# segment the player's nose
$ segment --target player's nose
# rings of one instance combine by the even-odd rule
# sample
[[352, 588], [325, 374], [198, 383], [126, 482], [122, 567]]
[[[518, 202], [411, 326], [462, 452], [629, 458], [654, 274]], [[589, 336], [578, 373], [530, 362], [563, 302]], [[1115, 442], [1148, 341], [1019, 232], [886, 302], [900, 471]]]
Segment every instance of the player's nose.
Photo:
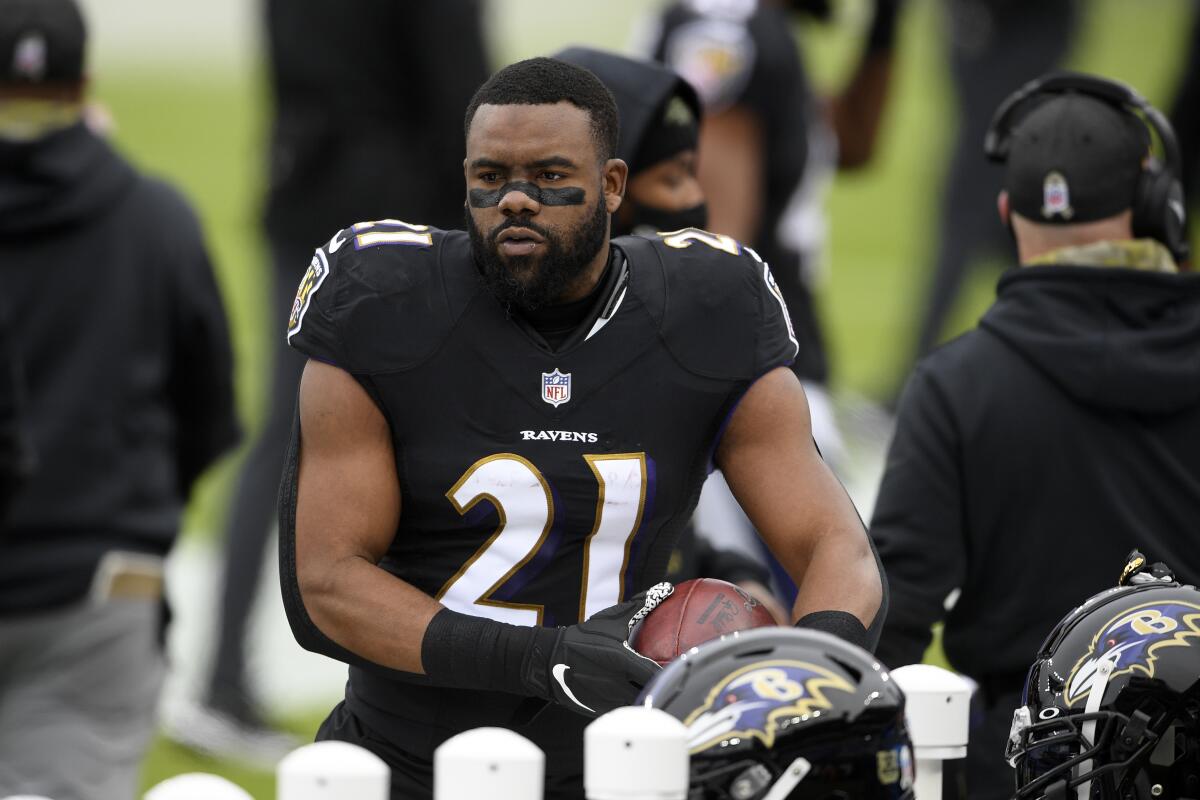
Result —
[[540, 203], [520, 188], [511, 188], [502, 195], [499, 204], [500, 211], [507, 216], [528, 215], [537, 214], [540, 210]]

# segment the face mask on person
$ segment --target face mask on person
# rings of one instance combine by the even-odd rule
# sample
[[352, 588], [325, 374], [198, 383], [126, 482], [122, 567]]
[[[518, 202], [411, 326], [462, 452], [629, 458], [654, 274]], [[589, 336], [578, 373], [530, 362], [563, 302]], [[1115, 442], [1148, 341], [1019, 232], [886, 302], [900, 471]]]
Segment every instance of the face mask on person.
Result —
[[665, 231], [673, 231], [685, 228], [697, 228], [704, 229], [707, 224], [707, 205], [703, 203], [689, 208], [671, 210], [640, 204], [627, 197], [624, 202], [631, 205], [632, 214], [629, 218], [627, 231], [614, 232], [616, 236], [628, 233], [646, 236]]

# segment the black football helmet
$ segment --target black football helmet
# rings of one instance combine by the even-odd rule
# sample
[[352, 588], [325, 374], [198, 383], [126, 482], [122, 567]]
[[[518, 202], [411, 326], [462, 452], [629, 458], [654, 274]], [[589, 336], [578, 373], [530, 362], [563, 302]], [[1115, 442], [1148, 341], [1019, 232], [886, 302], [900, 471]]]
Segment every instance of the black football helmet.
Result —
[[816, 631], [787, 628], [761, 628], [731, 634], [691, 650], [672, 662], [645, 687], [639, 702], [671, 713], [689, 727], [691, 800], [912, 800], [913, 756], [904, 716], [905, 697], [888, 673], [869, 653], [836, 637]]
[[1093, 596], [1059, 622], [1044, 643], [1028, 676], [1020, 708], [1016, 710], [1006, 756], [1016, 770], [1017, 798], [1083, 800], [1177, 800], [1200, 797], [1200, 592], [1194, 587], [1161, 581], [1118, 587]]

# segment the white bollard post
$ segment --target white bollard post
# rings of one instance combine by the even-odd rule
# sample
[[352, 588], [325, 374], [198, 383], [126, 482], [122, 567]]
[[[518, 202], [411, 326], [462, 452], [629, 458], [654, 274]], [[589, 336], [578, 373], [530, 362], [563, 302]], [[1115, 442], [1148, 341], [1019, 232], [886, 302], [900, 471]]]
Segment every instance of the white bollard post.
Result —
[[943, 761], [965, 758], [968, 739], [969, 711], [971, 684], [961, 676], [936, 666], [924, 664], [914, 664], [892, 670], [890, 674], [906, 695], [906, 715], [916, 762], [915, 800], [942, 800]]
[[298, 748], [283, 758], [277, 766], [277, 800], [342, 800], [347, 797], [359, 800], [388, 800], [390, 793], [390, 770], [384, 761], [366, 749], [346, 742], [336, 741], [321, 741]]
[[584, 785], [587, 800], [686, 800], [689, 784], [688, 730], [680, 721], [662, 710], [637, 706], [616, 709], [596, 719], [584, 731]]
[[434, 800], [480, 800], [487, 797], [496, 800], [543, 800], [545, 755], [538, 747], [524, 737], [510, 730], [492, 727], [484, 727], [463, 732], [445, 741], [434, 753]]
[[249, 793], [226, 779], [216, 775], [204, 773], [185, 773], [162, 781], [146, 792], [143, 800], [254, 800]]

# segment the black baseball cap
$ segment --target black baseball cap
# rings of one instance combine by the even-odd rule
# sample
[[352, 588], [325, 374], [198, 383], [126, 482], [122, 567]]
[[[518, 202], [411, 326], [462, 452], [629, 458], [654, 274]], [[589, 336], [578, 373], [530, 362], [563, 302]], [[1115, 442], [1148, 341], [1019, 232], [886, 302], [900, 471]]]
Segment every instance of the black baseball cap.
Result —
[[77, 83], [83, 78], [86, 28], [79, 8], [74, 0], [0, 0], [0, 84], [30, 85], [64, 83]]
[[1136, 187], [1151, 146], [1149, 130], [1133, 113], [1091, 96], [1069, 91], [1048, 96], [1013, 125], [1006, 163], [1005, 187], [1009, 195], [1011, 210], [1028, 219], [1043, 224], [1073, 224], [1108, 218], [1132, 207]]

